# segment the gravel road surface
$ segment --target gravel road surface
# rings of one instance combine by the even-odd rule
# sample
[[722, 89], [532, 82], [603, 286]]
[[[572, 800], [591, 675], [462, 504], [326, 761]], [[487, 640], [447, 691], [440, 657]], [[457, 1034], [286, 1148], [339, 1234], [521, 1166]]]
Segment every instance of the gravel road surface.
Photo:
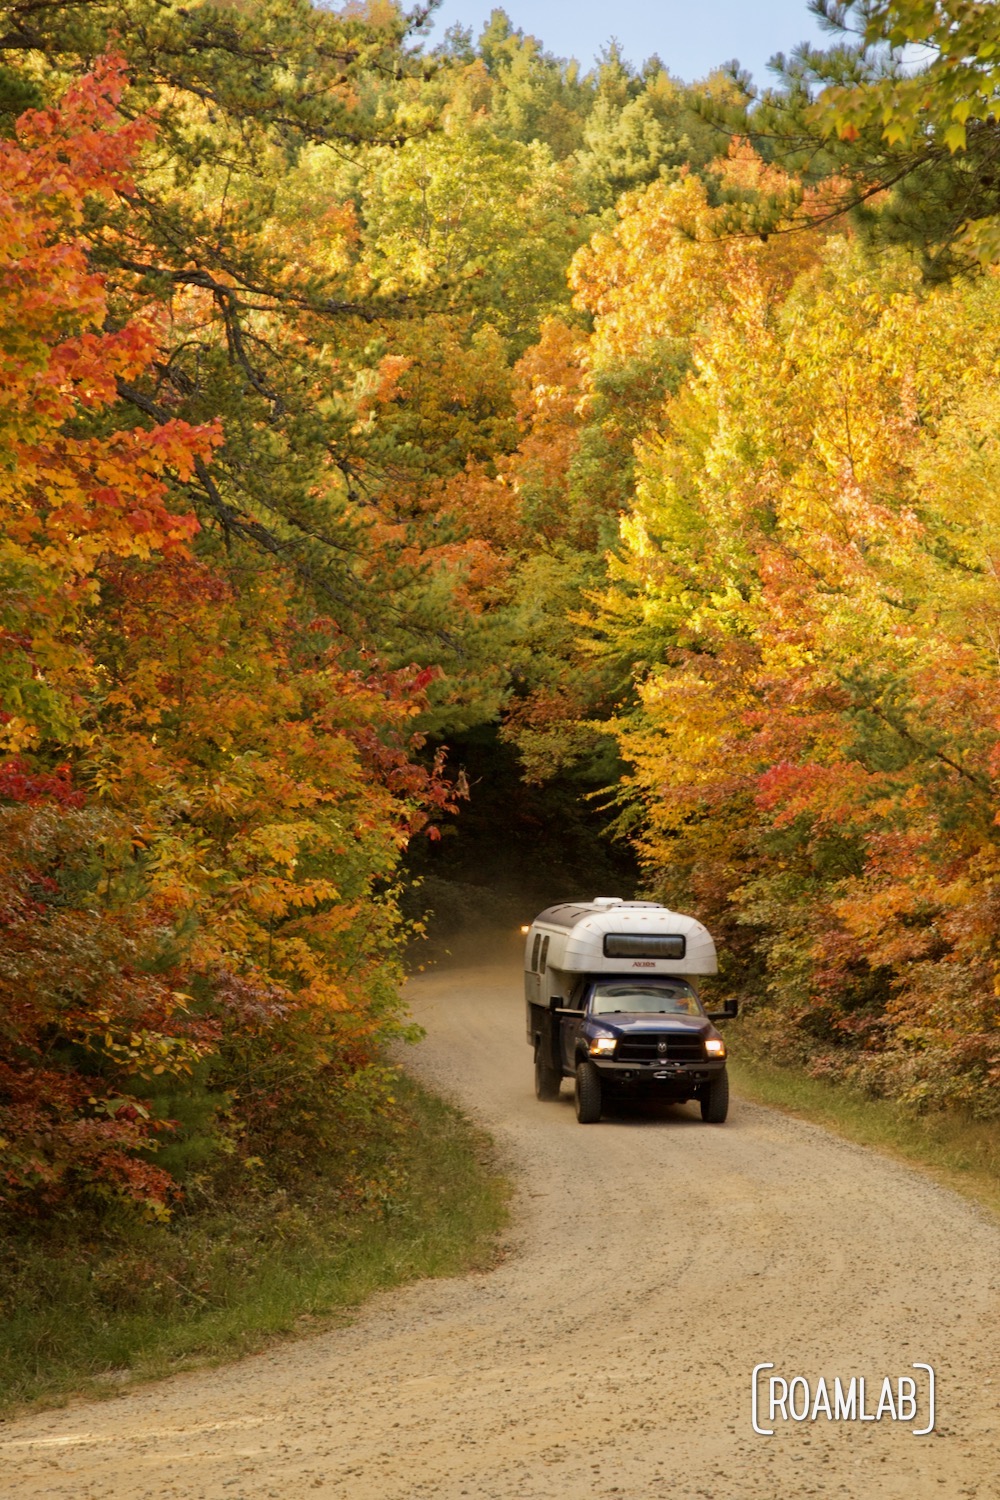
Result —
[[[421, 1075], [462, 1102], [493, 1131], [520, 1186], [516, 1219], [507, 1256], [495, 1272], [397, 1290], [368, 1305], [349, 1326], [280, 1347], [220, 1370], [188, 1374], [108, 1400], [21, 1419], [0, 1428], [0, 1495], [5, 1500], [297, 1500], [318, 1495], [333, 1500], [580, 1500], [597, 1495], [632, 1500], [796, 1500], [803, 1496], [880, 1500], [999, 1496], [1000, 1225], [909, 1169], [768, 1110], [736, 1101], [726, 1126], [703, 1126], [694, 1106], [580, 1127], [569, 1096], [545, 1105], [534, 1100], [516, 949], [499, 956], [484, 946], [478, 961], [421, 976], [410, 984], [413, 1009], [429, 1033], [414, 1062]], [[751, 1370], [763, 1360], [817, 1388], [820, 1378], [867, 1376], [871, 1412], [884, 1376], [911, 1375], [913, 1361], [928, 1361], [937, 1372], [937, 1429], [922, 1439], [892, 1420], [776, 1422], [774, 1437], [751, 1430]]]

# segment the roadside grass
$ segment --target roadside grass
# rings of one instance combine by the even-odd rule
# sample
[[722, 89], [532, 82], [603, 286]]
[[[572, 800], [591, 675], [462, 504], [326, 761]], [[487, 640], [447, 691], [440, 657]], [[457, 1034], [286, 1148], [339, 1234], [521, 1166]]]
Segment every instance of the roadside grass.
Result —
[[946, 1112], [918, 1114], [889, 1100], [874, 1098], [840, 1084], [808, 1077], [804, 1072], [750, 1056], [729, 1056], [729, 1071], [734, 1089], [748, 1099], [820, 1125], [853, 1142], [873, 1148], [923, 1170], [940, 1183], [1000, 1215], [1000, 1120], [983, 1120]]
[[376, 1291], [424, 1277], [453, 1275], [490, 1266], [498, 1256], [498, 1235], [507, 1220], [509, 1185], [499, 1170], [488, 1137], [453, 1107], [404, 1076], [396, 1091], [399, 1108], [396, 1119], [359, 1153], [361, 1195], [345, 1198], [343, 1176], [301, 1178], [295, 1186], [258, 1195], [238, 1193], [165, 1226], [95, 1218], [52, 1233], [22, 1232], [0, 1244], [0, 1414], [60, 1402], [72, 1395], [111, 1395], [131, 1383], [249, 1354], [282, 1337], [329, 1327]]

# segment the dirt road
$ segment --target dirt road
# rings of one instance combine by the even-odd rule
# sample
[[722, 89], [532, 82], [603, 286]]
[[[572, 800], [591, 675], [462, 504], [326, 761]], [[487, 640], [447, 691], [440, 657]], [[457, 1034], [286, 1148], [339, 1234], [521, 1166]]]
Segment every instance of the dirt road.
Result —
[[[631, 1118], [578, 1127], [569, 1097], [543, 1105], [533, 1099], [515, 952], [508, 961], [425, 975], [412, 984], [413, 1009], [429, 1030], [416, 1064], [423, 1076], [460, 1099], [493, 1129], [521, 1185], [511, 1252], [497, 1271], [468, 1279], [429, 1283], [386, 1295], [351, 1325], [212, 1372], [189, 1375], [109, 1401], [20, 1420], [0, 1430], [0, 1494], [7, 1500], [163, 1500], [292, 1500], [317, 1495], [332, 1500], [459, 1500], [583, 1500], [594, 1495], [636, 1500], [794, 1500], [807, 1495], [859, 1500], [1000, 1495], [997, 1405], [1000, 1394], [1000, 1228], [984, 1215], [910, 1171], [810, 1127], [737, 1101], [726, 1127], [704, 1126], [690, 1105], [658, 1118]], [[938, 1372], [937, 1432], [921, 1439], [893, 1421], [778, 1421], [772, 1438], [751, 1429], [750, 1372], [762, 1360], [811, 1382], [865, 1375], [871, 1392], [925, 1360]]]

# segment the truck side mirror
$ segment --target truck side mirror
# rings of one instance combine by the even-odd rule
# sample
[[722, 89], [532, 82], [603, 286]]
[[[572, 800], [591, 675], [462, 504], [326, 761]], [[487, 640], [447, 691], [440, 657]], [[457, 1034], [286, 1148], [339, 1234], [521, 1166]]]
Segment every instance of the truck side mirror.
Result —
[[739, 1002], [735, 999], [729, 999], [724, 1002], [722, 1011], [708, 1012], [708, 1019], [713, 1022], [722, 1021], [735, 1018], [738, 1014], [739, 1010]]

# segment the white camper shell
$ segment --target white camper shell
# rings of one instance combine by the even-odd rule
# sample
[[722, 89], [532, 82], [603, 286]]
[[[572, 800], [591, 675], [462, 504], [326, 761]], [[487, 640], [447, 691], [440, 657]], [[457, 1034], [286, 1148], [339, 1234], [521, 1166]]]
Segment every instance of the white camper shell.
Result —
[[535, 919], [528, 931], [525, 954], [525, 995], [527, 1003], [549, 1006], [555, 998], [567, 1005], [586, 976], [616, 973], [680, 975], [688, 977], [715, 975], [718, 970], [716, 949], [710, 934], [700, 921], [656, 903], [599, 896], [589, 903], [564, 903], [547, 908]]

